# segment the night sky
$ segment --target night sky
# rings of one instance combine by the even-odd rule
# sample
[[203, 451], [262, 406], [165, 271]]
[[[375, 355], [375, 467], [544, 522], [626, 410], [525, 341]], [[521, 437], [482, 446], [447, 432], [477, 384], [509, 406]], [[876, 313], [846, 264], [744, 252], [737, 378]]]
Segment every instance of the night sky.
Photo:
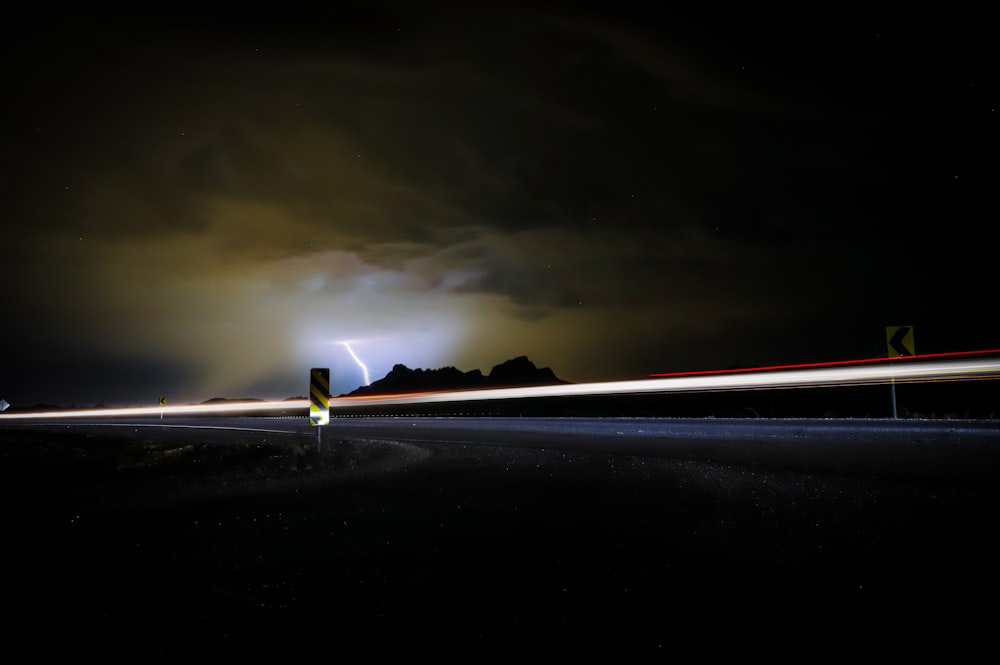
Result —
[[330, 367], [335, 394], [360, 386], [364, 376], [341, 342], [346, 340], [376, 380], [398, 362], [413, 368], [483, 369], [523, 354], [568, 381], [636, 379], [651, 373], [876, 357], [886, 353], [885, 326], [912, 325], [917, 353], [1000, 348], [995, 326], [998, 124], [996, 35], [982, 3], [946, 3], [930, 12], [910, 3], [389, 3], [238, 5], [143, 4], [141, 9], [8, 9], [4, 20], [0, 230], [0, 396], [12, 404], [119, 405], [196, 402], [216, 397], [279, 399], [307, 394], [309, 367]]

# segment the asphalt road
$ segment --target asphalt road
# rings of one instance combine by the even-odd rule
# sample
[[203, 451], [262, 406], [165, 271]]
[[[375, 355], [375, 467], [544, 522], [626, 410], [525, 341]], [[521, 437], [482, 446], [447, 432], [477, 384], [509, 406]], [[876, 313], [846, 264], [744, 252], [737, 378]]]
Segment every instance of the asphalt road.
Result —
[[625, 654], [823, 657], [865, 654], [960, 656], [992, 644], [1000, 577], [995, 532], [1000, 501], [1000, 421], [338, 418], [319, 433], [304, 419], [202, 419], [1, 424], [6, 645], [31, 648], [34, 655], [320, 657], [376, 655], [494, 657], [498, 654], [620, 656]]

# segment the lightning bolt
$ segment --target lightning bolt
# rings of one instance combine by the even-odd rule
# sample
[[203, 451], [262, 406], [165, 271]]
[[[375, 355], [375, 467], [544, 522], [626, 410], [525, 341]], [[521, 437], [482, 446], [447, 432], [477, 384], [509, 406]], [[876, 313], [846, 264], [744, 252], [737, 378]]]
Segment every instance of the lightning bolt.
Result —
[[365, 386], [370, 385], [370, 378], [368, 369], [355, 353], [348, 342], [344, 341], [339, 342], [345, 347], [351, 356], [361, 369], [363, 373]]

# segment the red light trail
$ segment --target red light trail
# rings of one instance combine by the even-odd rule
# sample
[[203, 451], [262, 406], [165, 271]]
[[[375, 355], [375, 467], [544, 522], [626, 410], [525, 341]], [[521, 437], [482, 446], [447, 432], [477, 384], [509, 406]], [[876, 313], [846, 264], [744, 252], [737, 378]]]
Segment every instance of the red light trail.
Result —
[[742, 373], [823, 367], [844, 366], [872, 363], [889, 363], [899, 361], [910, 361], [927, 359], [979, 355], [1000, 354], [1000, 349], [989, 350], [952, 352], [892, 357], [882, 357], [852, 360], [767, 366], [752, 368], [740, 368], [716, 370], [707, 370], [650, 374], [649, 377], [671, 377]]

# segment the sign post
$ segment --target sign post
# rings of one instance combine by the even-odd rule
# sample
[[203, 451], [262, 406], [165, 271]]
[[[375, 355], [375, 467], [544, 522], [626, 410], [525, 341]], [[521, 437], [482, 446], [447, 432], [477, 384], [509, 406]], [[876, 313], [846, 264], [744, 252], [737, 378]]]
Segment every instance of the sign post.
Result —
[[[914, 356], [913, 326], [890, 326], [886, 328], [886, 334], [889, 358]], [[893, 419], [897, 419], [896, 394], [894, 376], [891, 379]]]
[[312, 368], [310, 374], [310, 424], [317, 426], [317, 452], [321, 445], [321, 426], [329, 423], [329, 368]]

